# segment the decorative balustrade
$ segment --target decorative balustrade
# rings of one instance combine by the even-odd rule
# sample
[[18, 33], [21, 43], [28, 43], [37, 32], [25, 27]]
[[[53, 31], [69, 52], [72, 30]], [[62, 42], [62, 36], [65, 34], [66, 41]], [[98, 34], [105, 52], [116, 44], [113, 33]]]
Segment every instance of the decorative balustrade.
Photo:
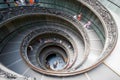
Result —
[[10, 79], [16, 79], [17, 77], [17, 76], [5, 71], [1, 69], [0, 70], [0, 77], [2, 77]]
[[[33, 31], [26, 36], [23, 40], [21, 47], [21, 54], [26, 62], [27, 62], [27, 65], [28, 63], [30, 67], [35, 70], [42, 73], [51, 75], [55, 75], [56, 73], [57, 72], [47, 71], [43, 70], [38, 68], [33, 65], [32, 64], [29, 60], [27, 56], [27, 51], [26, 53], [27, 47], [28, 46], [30, 41], [37, 36], [44, 33], [54, 33], [59, 34], [65, 37], [69, 40], [70, 40], [70, 43], [71, 41], [73, 45], [74, 45], [73, 41], [70, 36], [71, 35], [69, 35], [64, 32], [59, 30], [60, 29], [50, 28], [42, 28], [44, 29], [40, 28], [42, 29], [37, 29], [34, 31]], [[83, 55], [85, 54], [85, 57], [86, 57], [89, 51], [88, 52], [89, 48], [87, 48], [88, 46], [85, 47], [86, 49], [85, 53], [84, 52]], [[60, 74], [65, 72], [60, 72], [59, 74], [58, 72], [58, 75], [62, 75]], [[76, 61], [72, 61], [73, 63]], [[87, 37], [86, 37], [87, 39], [89, 38]], [[76, 21], [75, 23], [77, 24]], [[80, 31], [79, 33], [81, 33]], [[87, 45], [89, 45], [88, 43]], [[76, 49], [75, 47], [74, 49]], [[67, 76], [67, 73], [66, 74]]]
[[48, 28], [42, 28], [44, 29], [41, 28], [39, 29], [35, 29], [37, 30], [33, 31], [27, 35], [26, 36], [23, 40], [21, 47], [21, 53], [24, 57], [24, 58], [28, 60], [27, 55], [27, 48], [30, 43], [31, 40], [38, 36], [42, 34], [48, 33], [52, 33], [59, 34], [63, 36], [70, 41], [71, 41], [71, 42], [74, 46], [72, 47], [76, 47], [75, 46], [74, 40], [69, 36], [71, 35], [65, 34], [67, 33], [59, 30], [60, 29]]
[[[39, 71], [43, 71], [43, 73], [48, 75], [52, 74], [50, 75], [61, 76], [67, 76], [79, 74], [90, 70], [96, 67], [101, 63], [102, 63], [103, 60], [106, 59], [107, 55], [108, 57], [109, 55], [114, 48], [116, 44], [118, 35], [117, 27], [114, 20], [108, 10], [102, 5], [101, 4], [99, 1], [95, 0], [79, 0], [81, 3], [87, 6], [96, 14], [102, 23], [105, 30], [105, 45], [101, 55], [103, 57], [100, 57], [99, 61], [92, 66], [80, 71], [70, 72], [65, 72], [61, 73], [57, 72], [53, 73], [55, 72], [51, 72], [40, 70], [38, 69], [33, 66], [32, 67]], [[63, 11], [59, 10], [54, 11], [56, 10], [51, 8], [38, 7], [32, 6], [26, 7], [20, 6], [22, 7], [11, 8], [3, 10], [3, 12], [1, 9], [1, 13], [0, 16], [1, 14], [0, 21], [1, 19], [1, 24], [3, 23], [2, 21], [4, 21], [17, 17], [15, 16], [20, 16], [22, 14], [26, 15], [29, 14], [41, 14], [52, 15], [61, 17], [65, 18], [70, 21], [76, 25], [80, 27], [80, 28], [77, 27], [77, 29], [79, 29], [81, 33], [84, 39], [86, 49], [87, 48], [89, 48], [89, 40], [87, 34], [83, 28], [82, 29], [79, 22], [72, 17], [71, 14], [67, 14]], [[20, 52], [23, 53], [24, 53], [25, 47], [26, 47], [28, 43], [27, 41], [28, 41], [33, 37], [33, 34], [35, 35], [38, 33], [36, 32], [37, 33], [30, 34], [29, 37], [24, 40], [25, 44], [22, 46], [22, 50], [24, 50]], [[90, 51], [89, 50], [85, 49], [86, 53]], [[81, 28], [81, 31], [80, 29]]]
[[96, 12], [96, 14], [98, 14], [101, 21], [104, 25], [105, 33], [106, 33], [105, 36], [106, 41], [105, 44], [104, 50], [101, 52], [104, 54], [105, 58], [104, 57], [101, 61], [105, 59], [111, 52], [114, 48], [116, 44], [118, 35], [118, 32], [116, 24], [111, 14], [110, 13], [99, 1], [95, 0], [86, 0], [82, 1], [79, 1], [86, 5], [89, 5], [92, 11]]

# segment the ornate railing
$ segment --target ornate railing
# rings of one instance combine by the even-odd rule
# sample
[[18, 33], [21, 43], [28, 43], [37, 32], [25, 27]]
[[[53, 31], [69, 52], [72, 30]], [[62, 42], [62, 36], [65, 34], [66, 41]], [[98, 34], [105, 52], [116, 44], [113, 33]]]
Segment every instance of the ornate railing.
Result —
[[[108, 55], [109, 57], [110, 52], [111, 53], [115, 46], [117, 41], [118, 34], [117, 27], [114, 20], [111, 15], [109, 11], [102, 5], [101, 4], [99, 1], [95, 0], [79, 0], [79, 2], [83, 4], [89, 8], [89, 9], [95, 13], [102, 23], [105, 30], [105, 45], [101, 55], [99, 61], [97, 62], [93, 65], [92, 66], [80, 71], [72, 72], [66, 73], [68, 72], [64, 72], [61, 74], [56, 72], [55, 74], [57, 76], [68, 76], [82, 73], [90, 70], [96, 67], [105, 60]], [[74, 17], [70, 16], [69, 16], [65, 14], [65, 12], [58, 11], [54, 11], [54, 9], [48, 9], [43, 7], [43, 8], [40, 7], [36, 9], [36, 7], [27, 7], [30, 9], [30, 13], [29, 10], [28, 12], [24, 10], [26, 8], [22, 7], [18, 7], [21, 8], [22, 12], [20, 12], [20, 13], [24, 14], [22, 13], [26, 14], [25, 13], [27, 14], [29, 11], [29, 14], [32, 13], [37, 12], [37, 14], [50, 14], [58, 16], [60, 16], [65, 19], [70, 21], [70, 22], [75, 25], [80, 27], [81, 29], [81, 31], [77, 26], [78, 31], [79, 29], [83, 37], [85, 42], [85, 45], [88, 49], [89, 47], [90, 46], [86, 44], [89, 44], [89, 40], [87, 35], [83, 28], [81, 28], [82, 27], [78, 25], [80, 25], [79, 22], [72, 18]], [[14, 13], [6, 13], [3, 12], [5, 11], [1, 12], [4, 13], [3, 16], [4, 16], [2, 20], [5, 20], [11, 18], [11, 16], [9, 14], [11, 14], [16, 15], [16, 14], [15, 11], [12, 12]], [[39, 70], [33, 66], [32, 67], [36, 69], [34, 70]], [[47, 72], [48, 76], [51, 72]], [[46, 74], [46, 71], [44, 71], [42, 72]], [[87, 53], [90, 50], [86, 50]], [[17, 8], [11, 10], [11, 11], [13, 10], [17, 10], [15, 9]], [[8, 15], [5, 16], [5, 15], [6, 14], [8, 14]], [[54, 75], [54, 74], [55, 73], [51, 74], [52, 75]], [[77, 24], [74, 24], [75, 23], [77, 22]], [[19, 12], [18, 14], [17, 14], [18, 17]], [[19, 15], [20, 16], [22, 14]]]
[[[73, 24], [75, 28], [77, 28], [79, 32], [79, 34], [81, 34], [84, 40], [85, 44], [85, 52], [83, 53], [85, 56], [83, 61], [81, 62], [83, 63], [87, 57], [89, 50], [89, 40], [86, 32], [83, 31], [85, 31], [84, 28], [80, 27], [80, 23], [71, 16], [68, 15], [60, 11], [57, 12], [57, 11], [50, 9], [46, 10], [45, 9], [45, 13], [44, 16], [45, 14], [50, 15], [51, 13], [51, 16], [54, 16], [62, 18]], [[46, 71], [38, 68], [33, 65], [29, 62], [29, 58], [28, 60], [26, 53], [27, 55], [26, 51], [26, 47], [27, 47], [29, 43], [29, 39], [30, 41], [32, 37], [33, 38], [34, 35], [41, 35], [39, 33], [44, 30], [40, 29], [39, 29], [37, 30], [30, 33], [32, 34], [28, 34], [23, 41], [21, 48], [21, 54], [23, 57], [23, 58], [31, 68], [35, 70], [44, 74], [50, 75], [54, 75], [61, 76], [61, 74], [65, 73], [64, 76], [71, 75], [75, 75], [73, 73], [69, 72], [68, 73], [64, 72], [60, 72]], [[58, 30], [53, 30], [52, 28], [52, 32], [57, 32], [55, 33], [65, 34], [63, 35], [68, 37], [69, 38], [71, 37], [67, 36], [69, 35], [62, 32], [60, 33], [61, 32]], [[50, 32], [46, 30], [45, 32]], [[72, 42], [71, 40], [73, 39], [68, 39]], [[49, 28], [48, 30], [50, 30]]]
[[[95, 67], [101, 63], [108, 57], [115, 47], [115, 46], [117, 42], [118, 36], [118, 32], [116, 24], [111, 14], [110, 13], [99, 1], [95, 0], [83, 0], [85, 1], [80, 0], [79, 1], [89, 8], [89, 10], [90, 8], [92, 12], [93, 11], [98, 17], [102, 23], [104, 27], [105, 31], [105, 45], [99, 60], [97, 63], [90, 68], [89, 69], [93, 68], [94, 67]], [[102, 57], [103, 56], [105, 57]]]
[[0, 69], [0, 77], [11, 79], [16, 79], [18, 77], [16, 75], [3, 71], [5, 70]]
[[[27, 35], [26, 36], [23, 40], [22, 45], [21, 43], [21, 47], [20, 51], [21, 49], [21, 54], [24, 59], [25, 60], [26, 60], [29, 65], [29, 63], [32, 64], [29, 60], [27, 54], [27, 48], [31, 41], [31, 40], [40, 35], [47, 33], [51, 33], [58, 34], [64, 37], [68, 40], [70, 41], [73, 46], [75, 52], [73, 53], [74, 57], [71, 57], [75, 59], [70, 59], [72, 60], [68, 62], [73, 64], [69, 65], [69, 67], [66, 68], [70, 68], [74, 63], [76, 59], [77, 55], [77, 50], [74, 40], [69, 36], [71, 35], [69, 35], [65, 32], [58, 29], [53, 28], [41, 28], [39, 29], [35, 29], [37, 30], [33, 31]], [[69, 59], [70, 57], [69, 51], [65, 50], [69, 53], [66, 54], [69, 55]], [[56, 27], [58, 28], [58, 26]], [[40, 46], [41, 46], [40, 44], [39, 48]], [[37, 49], [39, 50], [41, 49]], [[66, 65], [68, 66], [68, 64]]]

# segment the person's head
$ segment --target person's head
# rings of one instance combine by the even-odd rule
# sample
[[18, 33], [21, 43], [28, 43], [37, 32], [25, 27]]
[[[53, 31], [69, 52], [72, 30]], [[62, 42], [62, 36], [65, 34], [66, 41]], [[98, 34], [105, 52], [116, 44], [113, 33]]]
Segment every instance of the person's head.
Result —
[[88, 23], [91, 23], [91, 21], [88, 21]]
[[82, 13], [78, 14], [81, 15], [82, 15]]
[[7, 0], [4, 0], [4, 2], [7, 2]]
[[19, 0], [15, 0], [13, 1], [17, 1]]
[[82, 16], [82, 13], [81, 13], [77, 16], [80, 17]]
[[90, 25], [91, 23], [91, 21], [86, 22]]

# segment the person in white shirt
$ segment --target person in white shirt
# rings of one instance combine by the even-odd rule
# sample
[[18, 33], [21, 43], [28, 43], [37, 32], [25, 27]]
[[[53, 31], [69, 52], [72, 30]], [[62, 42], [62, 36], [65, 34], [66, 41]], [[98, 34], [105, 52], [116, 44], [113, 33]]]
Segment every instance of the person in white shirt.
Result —
[[77, 15], [74, 15], [73, 18], [76, 19], [77, 19]]
[[32, 52], [33, 50], [33, 48], [30, 44], [29, 47]]

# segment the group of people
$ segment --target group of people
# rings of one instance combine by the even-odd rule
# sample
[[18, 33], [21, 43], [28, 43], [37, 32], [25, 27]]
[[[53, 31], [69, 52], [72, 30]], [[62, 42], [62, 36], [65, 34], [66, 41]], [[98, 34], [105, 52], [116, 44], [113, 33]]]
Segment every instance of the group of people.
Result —
[[80, 21], [82, 17], [82, 13], [81, 13], [77, 15], [72, 16], [74, 17], [74, 18]]
[[[39, 2], [39, 0], [14, 0], [14, 5], [17, 6], [32, 5], [33, 5]], [[10, 0], [4, 0], [4, 3], [8, 5], [8, 7], [12, 7], [10, 5]]]
[[[58, 62], [56, 61], [54, 61], [53, 66], [54, 69], [57, 68], [58, 64]], [[46, 62], [46, 65], [48, 69], [51, 69], [50, 64], [47, 60]]]
[[59, 57], [57, 57], [57, 61], [55, 58], [53, 62], [54, 63], [50, 63], [50, 62], [46, 60], [46, 65], [48, 69], [52, 69], [57, 70], [62, 67], [64, 67], [64, 64], [61, 58]]
[[[73, 18], [78, 20], [81, 21], [82, 15], [82, 13], [81, 13], [77, 15], [72, 16], [74, 17]], [[88, 22], [84, 24], [84, 27], [88, 29], [89, 29], [92, 23], [90, 22], [92, 21], [86, 21]]]
[[14, 0], [14, 2], [16, 6], [29, 5], [33, 5], [39, 2], [39, 0]]
[[53, 68], [57, 68], [58, 63], [59, 65], [58, 61], [54, 61], [53, 66]]

